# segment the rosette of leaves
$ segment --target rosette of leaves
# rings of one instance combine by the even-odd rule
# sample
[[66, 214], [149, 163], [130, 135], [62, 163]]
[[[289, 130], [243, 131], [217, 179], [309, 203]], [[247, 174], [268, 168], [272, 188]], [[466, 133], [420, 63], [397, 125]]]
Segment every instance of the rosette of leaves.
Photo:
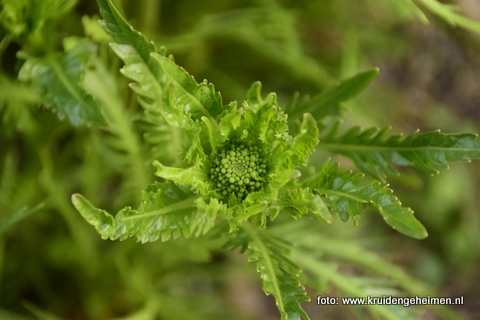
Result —
[[[111, 46], [125, 64], [121, 72], [133, 81], [130, 86], [137, 95], [153, 131], [156, 123], [163, 128], [167, 124], [183, 134], [183, 151], [182, 166], [172, 167], [155, 159], [156, 175], [163, 179], [144, 189], [140, 207], [135, 210], [129, 207], [122, 209], [114, 216], [103, 210], [96, 208], [81, 195], [75, 194], [72, 198], [74, 205], [87, 221], [94, 226], [104, 239], [125, 239], [133, 235], [142, 243], [161, 239], [165, 241], [173, 237], [205, 234], [214, 226], [217, 217], [228, 221], [232, 233], [248, 220], [261, 229], [266, 227], [268, 219], [274, 220], [281, 211], [297, 219], [311, 213], [328, 224], [333, 220], [331, 212], [338, 213], [344, 222], [351, 218], [355, 223], [366, 208], [371, 207], [377, 210], [388, 224], [402, 233], [418, 238], [426, 238], [426, 230], [415, 218], [411, 209], [403, 207], [387, 186], [375, 181], [368, 185], [361, 185], [362, 175], [338, 170], [333, 166], [327, 166], [308, 179], [302, 181], [296, 168], [305, 164], [318, 143], [319, 130], [315, 119], [309, 112], [298, 118], [294, 135], [289, 131], [286, 114], [279, 108], [274, 92], [262, 98], [260, 82], [254, 83], [248, 91], [246, 101], [239, 107], [236, 102], [224, 105], [220, 94], [206, 81], [199, 83], [167, 55], [164, 47], [159, 49], [131, 27], [108, 0], [98, 0], [100, 12], [104, 19], [101, 24], [112, 40]], [[326, 93], [351, 97], [360, 91], [379, 71], [367, 73], [367, 81], [356, 77]], [[332, 103], [344, 98], [334, 98]]]
[[[153, 161], [159, 181], [147, 186], [143, 193], [139, 208], [124, 207], [115, 215], [94, 207], [83, 195], [73, 194], [72, 202], [86, 221], [93, 225], [103, 239], [122, 240], [132, 236], [142, 243], [194, 235], [206, 234], [221, 218], [229, 223], [229, 235], [223, 235], [228, 249], [240, 247], [242, 252], [249, 250], [249, 260], [255, 261], [261, 275], [265, 293], [273, 295], [283, 319], [309, 318], [298, 303], [309, 299], [298, 279], [300, 269], [289, 259], [290, 244], [264, 228], [282, 212], [298, 220], [309, 213], [327, 224], [332, 221], [332, 212], [337, 213], [344, 222], [351, 219], [356, 223], [363, 212], [369, 207], [376, 209], [390, 226], [411, 237], [423, 238], [427, 236], [426, 230], [415, 218], [411, 209], [403, 207], [388, 186], [375, 180], [368, 184], [361, 184], [363, 174], [337, 170], [339, 165], [326, 163], [322, 168], [305, 179], [300, 179], [298, 167], [307, 164], [310, 155], [318, 144], [319, 130], [316, 121], [339, 108], [339, 103], [355, 95], [375, 77], [378, 71], [371, 71], [357, 76], [305, 103], [290, 106], [296, 130], [293, 134], [289, 129], [286, 114], [279, 107], [274, 92], [262, 97], [260, 82], [255, 82], [247, 92], [247, 98], [240, 107], [234, 102], [224, 105], [220, 94], [206, 81], [199, 83], [167, 55], [165, 48], [158, 48], [130, 26], [115, 8], [110, 0], [98, 0], [101, 15], [104, 19], [101, 24], [112, 39], [111, 47], [125, 63], [121, 73], [133, 81], [130, 86], [144, 109], [151, 136], [163, 132], [166, 124], [183, 135], [180, 141], [184, 150], [182, 158], [173, 164]], [[431, 155], [451, 148], [457, 153], [467, 154], [465, 150], [459, 151], [455, 144], [432, 148], [431, 138], [423, 147]], [[339, 148], [333, 133], [322, 138], [327, 150]], [[360, 140], [370, 158], [369, 146], [385, 143], [377, 139], [373, 142]], [[380, 148], [385, 161], [397, 159], [389, 154], [390, 145]], [[478, 152], [477, 137], [467, 136], [474, 144], [474, 150]], [[405, 155], [405, 147], [400, 146], [401, 152]], [[452, 156], [446, 160], [461, 160]]]
[[[141, 204], [137, 211], [128, 207], [121, 210], [114, 216], [93, 206], [82, 196], [77, 194], [72, 197], [75, 206], [88, 222], [94, 225], [103, 238], [122, 239], [135, 235], [140, 242], [154, 241], [160, 238], [165, 241], [172, 237], [198, 235], [207, 232], [214, 224], [216, 217], [228, 220], [231, 230], [237, 229], [244, 221], [249, 220], [259, 227], [265, 228], [268, 216], [273, 220], [280, 212], [278, 192], [295, 174], [295, 167], [306, 164], [318, 141], [318, 131], [316, 123], [311, 115], [305, 114], [298, 134], [293, 136], [288, 132], [287, 116], [279, 109], [274, 92], [262, 99], [260, 82], [254, 83], [248, 92], [246, 100], [240, 108], [235, 102], [224, 106], [220, 94], [207, 82], [198, 83], [184, 70], [175, 64], [163, 48], [159, 50], [143, 36], [131, 28], [109, 1], [99, 1], [105, 30], [112, 36], [112, 47], [125, 62], [122, 73], [136, 82], [130, 86], [138, 95], [148, 117], [155, 119], [160, 113], [170, 126], [182, 129], [185, 137], [183, 167], [170, 167], [157, 161], [153, 162], [157, 175], [165, 180], [149, 186], [143, 193]], [[331, 216], [319, 217], [330, 222]]]
[[[240, 109], [233, 102], [216, 116], [191, 113], [186, 110], [193, 98], [176, 90], [170, 82], [164, 91], [169, 93], [162, 102], [161, 111], [169, 123], [184, 128], [190, 144], [185, 151], [185, 168], [169, 167], [155, 160], [153, 164], [157, 168], [156, 175], [166, 180], [147, 187], [143, 194], [142, 203], [137, 211], [126, 207], [114, 217], [104, 211], [95, 208], [79, 195], [73, 195], [73, 202], [82, 215], [97, 228], [102, 237], [114, 240], [135, 236], [142, 242], [175, 238], [183, 233], [187, 237], [194, 233], [199, 234], [207, 232], [213, 225], [217, 216], [228, 220], [233, 231], [248, 219], [261, 228], [266, 227], [268, 217], [273, 220], [280, 212], [279, 191], [295, 174], [295, 168], [306, 163], [318, 140], [318, 130], [315, 121], [310, 114], [305, 114], [298, 134], [293, 136], [288, 133], [287, 118], [277, 105], [275, 94], [271, 93], [264, 100], [261, 96], [260, 83], [256, 81], [248, 92], [247, 99]], [[213, 85], [196, 84], [197, 93], [204, 88], [213, 91]], [[168, 62], [180, 72], [188, 76], [193, 81], [183, 70]], [[319, 217], [330, 223], [331, 216]], [[219, 103], [221, 97], [215, 93]]]

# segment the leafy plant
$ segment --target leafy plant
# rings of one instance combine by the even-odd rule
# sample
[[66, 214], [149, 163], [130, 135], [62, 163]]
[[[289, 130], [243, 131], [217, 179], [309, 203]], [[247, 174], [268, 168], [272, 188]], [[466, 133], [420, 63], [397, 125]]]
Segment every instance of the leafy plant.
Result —
[[[250, 86], [242, 103], [226, 103], [208, 80], [199, 82], [177, 63], [164, 46], [158, 47], [122, 17], [121, 1], [98, 0], [103, 31], [89, 16], [81, 19], [86, 37], [67, 37], [54, 45], [43, 40], [54, 22], [73, 9], [74, 1], [2, 3], [1, 23], [6, 35], [3, 41], [14, 41], [24, 49], [16, 55], [23, 60], [18, 72], [19, 82], [2, 75], [0, 80], [16, 97], [2, 103], [1, 115], [4, 122], [15, 123], [2, 139], [6, 141], [20, 128], [28, 128], [29, 144], [39, 145], [35, 157], [41, 165], [40, 179], [26, 179], [16, 187], [10, 184], [19, 170], [12, 164], [17, 157], [14, 142], [4, 154], [0, 208], [18, 208], [11, 203], [23, 203], [22, 209], [0, 222], [0, 249], [5, 234], [22, 219], [47, 209], [58, 210], [64, 220], [81, 257], [68, 256], [70, 263], [82, 265], [83, 277], [94, 283], [107, 281], [103, 275], [115, 268], [126, 287], [142, 298], [132, 298], [124, 313], [135, 319], [173, 318], [192, 319], [190, 307], [199, 309], [198, 317], [211, 318], [234, 317], [185, 303], [191, 297], [187, 289], [178, 291], [177, 282], [189, 288], [190, 263], [209, 260], [218, 251], [240, 250], [257, 267], [265, 294], [273, 296], [281, 319], [310, 319], [301, 302], [310, 301], [309, 287], [321, 295], [328, 282], [345, 296], [390, 295], [430, 296], [436, 290], [377, 255], [342, 237], [337, 217], [344, 223], [351, 219], [355, 227], [368, 209], [376, 211], [390, 227], [404, 235], [417, 239], [427, 238], [427, 230], [408, 207], [402, 204], [387, 182], [403, 175], [401, 167], [409, 167], [425, 173], [436, 174], [453, 162], [480, 158], [480, 143], [476, 134], [465, 133], [445, 134], [439, 131], [388, 136], [389, 128], [352, 126], [340, 133], [341, 121], [349, 103], [380, 75], [378, 68], [359, 72], [338, 82], [319, 64], [304, 54], [293, 37], [291, 16], [273, 2], [263, 9], [240, 10], [227, 17], [220, 15], [205, 20], [197, 32], [200, 37], [212, 36], [222, 24], [222, 32], [257, 49], [296, 76], [303, 77], [322, 91], [311, 96], [295, 93], [289, 100], [272, 93], [262, 95], [262, 85], [258, 80]], [[123, 240], [132, 237], [143, 244], [160, 240], [154, 247], [125, 244], [109, 251], [114, 267], [98, 257], [104, 253], [64, 197], [72, 192], [71, 201], [81, 217], [96, 229], [102, 239]], [[51, 133], [42, 125], [24, 124], [35, 122], [27, 111], [17, 112], [12, 106], [32, 103], [38, 96], [39, 102], [65, 122]], [[391, 319], [416, 318], [423, 309], [388, 306], [369, 306], [365, 309], [353, 308], [358, 316]], [[424, 0], [421, 5], [451, 24], [479, 32], [478, 22], [465, 18], [448, 6], [432, 0]], [[16, 190], [42, 190], [48, 200], [28, 210], [24, 203], [33, 203]], [[428, 21], [425, 14], [411, 1], [389, 0], [390, 4], [403, 7], [412, 16]], [[25, 307], [39, 318], [56, 318], [49, 311], [28, 302]], [[273, 37], [266, 31], [280, 17], [285, 18], [285, 32]], [[457, 318], [458, 314], [447, 307], [429, 306], [431, 310], [444, 319]], [[340, 170], [337, 155], [349, 157], [359, 170]], [[216, 279], [222, 273], [196, 265], [202, 280]], [[343, 260], [366, 272], [361, 275], [348, 274], [338, 267]], [[90, 318], [118, 316], [95, 311], [95, 292], [86, 304], [92, 308]], [[78, 164], [55, 169], [53, 156]], [[123, 61], [122, 78], [117, 73], [120, 62], [107, 47], [108, 40], [115, 54]], [[207, 290], [204, 300], [219, 301], [218, 295]], [[62, 145], [62, 136], [75, 135], [67, 148]], [[124, 208], [113, 214], [97, 207]], [[165, 44], [187, 43], [170, 37]], [[154, 267], [148, 257], [158, 257], [159, 265]], [[62, 175], [72, 177], [71, 182], [60, 183]], [[196, 39], [194, 32], [185, 38]], [[55, 7], [55, 14], [46, 14]]]

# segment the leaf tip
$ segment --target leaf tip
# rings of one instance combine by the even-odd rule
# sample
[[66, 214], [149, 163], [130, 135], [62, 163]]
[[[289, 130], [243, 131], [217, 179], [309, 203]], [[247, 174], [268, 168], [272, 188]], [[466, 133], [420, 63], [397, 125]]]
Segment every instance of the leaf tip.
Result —
[[80, 202], [83, 198], [83, 196], [82, 195], [78, 193], [74, 193], [73, 195], [72, 193], [71, 200], [73, 205], [78, 209], [78, 204], [79, 206]]

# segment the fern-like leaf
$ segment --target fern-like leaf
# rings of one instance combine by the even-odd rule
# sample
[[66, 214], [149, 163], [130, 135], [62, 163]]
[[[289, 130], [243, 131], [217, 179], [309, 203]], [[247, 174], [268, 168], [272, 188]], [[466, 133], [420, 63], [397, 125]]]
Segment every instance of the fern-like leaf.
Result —
[[182, 234], [187, 238], [193, 234], [197, 236], [204, 234], [213, 227], [216, 216], [224, 214], [227, 207], [212, 199], [208, 204], [199, 196], [192, 193], [189, 189], [180, 187], [170, 182], [158, 183], [150, 185], [144, 190], [140, 206], [137, 211], [127, 207], [119, 211], [115, 217], [103, 210], [96, 208], [81, 195], [75, 193], [72, 197], [72, 201], [75, 207], [90, 224], [94, 226], [103, 239], [122, 240], [134, 235], [142, 243], [155, 241], [160, 238], [165, 242], [172, 237], [176, 239]]
[[398, 231], [413, 238], [422, 239], [428, 235], [423, 225], [414, 217], [413, 212], [410, 208], [403, 207], [397, 197], [392, 195], [393, 191], [386, 186], [375, 180], [367, 185], [359, 185], [363, 178], [363, 174], [359, 173], [352, 175], [350, 170], [338, 171], [338, 163], [330, 164], [328, 160], [321, 171], [307, 179], [302, 184], [303, 187], [309, 187], [315, 190], [319, 194], [327, 197], [333, 210], [338, 213], [343, 221], [347, 221], [351, 217], [355, 224], [364, 210], [368, 207], [373, 207], [381, 214], [386, 223]]
[[98, 0], [101, 15], [105, 19], [102, 23], [105, 30], [112, 38], [113, 42], [111, 46], [117, 54], [125, 63], [122, 72], [125, 76], [135, 81], [130, 87], [140, 96], [140, 102], [145, 109], [161, 110], [167, 120], [171, 125], [183, 127], [184, 123], [180, 121], [169, 121], [174, 115], [170, 109], [162, 109], [162, 99], [163, 95], [173, 94], [174, 107], [182, 112], [190, 115], [193, 120], [199, 120], [203, 116], [207, 117], [214, 126], [218, 126], [219, 115], [224, 111], [220, 94], [214, 90], [214, 86], [205, 81], [199, 84], [182, 68], [176, 65], [171, 59], [166, 57], [166, 49], [158, 50], [153, 42], [149, 42], [141, 33], [133, 29], [119, 13], [110, 0]]
[[295, 218], [300, 218], [306, 214], [313, 214], [323, 221], [327, 223], [331, 223], [333, 219], [331, 214], [323, 200], [320, 196], [315, 194], [308, 188], [298, 188], [287, 190], [285, 195], [281, 197], [279, 206], [281, 207], [283, 211], [291, 215]]
[[39, 90], [42, 102], [49, 108], [56, 112], [60, 119], [67, 117], [74, 126], [82, 123], [104, 124], [105, 122], [98, 107], [93, 100], [79, 85], [89, 58], [96, 48], [92, 43], [81, 43], [65, 53], [57, 55], [48, 55], [42, 58], [29, 58], [22, 67], [19, 74], [19, 79], [23, 81], [30, 81], [35, 89]]
[[397, 135], [387, 138], [383, 138], [389, 129], [388, 127], [381, 130], [373, 127], [362, 131], [360, 127], [353, 127], [340, 136], [336, 135], [341, 122], [337, 122], [328, 133], [320, 137], [319, 148], [327, 150], [333, 153], [339, 153], [351, 158], [362, 171], [370, 174], [384, 183], [387, 175], [398, 175], [397, 171], [393, 169], [391, 165], [410, 166], [424, 172], [434, 174], [439, 173], [438, 169], [448, 168], [448, 162], [459, 161], [469, 161], [476, 158], [480, 158], [480, 142], [476, 134], [463, 133], [459, 134], [444, 134], [439, 131], [424, 133], [416, 132], [402, 140], [402, 135]]
[[289, 243], [281, 239], [272, 233], [264, 230], [260, 231], [256, 228], [248, 223], [242, 224], [242, 230], [230, 235], [231, 239], [225, 244], [224, 248], [231, 250], [240, 247], [243, 254], [249, 249], [248, 260], [257, 262], [257, 271], [261, 273], [262, 283], [262, 288], [267, 295], [273, 295], [276, 301], [277, 307], [280, 311], [282, 320], [299, 319], [310, 319], [299, 303], [303, 301], [311, 301], [306, 293], [304, 287], [298, 282], [298, 276], [301, 271], [289, 258], [291, 252]]

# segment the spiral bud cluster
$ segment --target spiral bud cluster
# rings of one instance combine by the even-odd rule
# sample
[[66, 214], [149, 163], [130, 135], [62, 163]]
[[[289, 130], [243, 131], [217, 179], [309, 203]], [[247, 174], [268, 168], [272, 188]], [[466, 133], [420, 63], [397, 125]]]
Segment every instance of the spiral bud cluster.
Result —
[[210, 177], [216, 190], [226, 199], [232, 194], [236, 195], [237, 199], [244, 199], [250, 192], [258, 191], [263, 187], [264, 177], [266, 170], [266, 162], [259, 153], [258, 147], [254, 146], [246, 146], [242, 144], [238, 145], [233, 144], [227, 148], [218, 153], [213, 159], [210, 171]]

